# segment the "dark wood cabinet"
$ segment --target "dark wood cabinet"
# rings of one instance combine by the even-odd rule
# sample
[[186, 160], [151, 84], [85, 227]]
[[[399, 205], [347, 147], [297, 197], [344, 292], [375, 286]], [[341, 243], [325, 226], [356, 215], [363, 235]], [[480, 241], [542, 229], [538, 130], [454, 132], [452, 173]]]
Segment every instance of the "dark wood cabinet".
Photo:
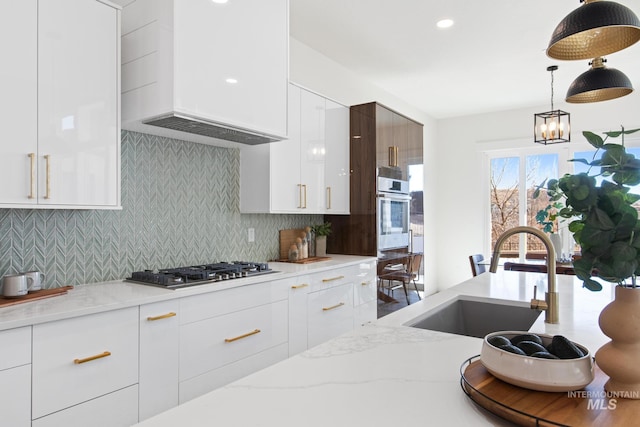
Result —
[[327, 249], [328, 253], [377, 256], [376, 200], [376, 183], [379, 168], [383, 168], [385, 174], [391, 174], [393, 178], [408, 180], [410, 164], [422, 164], [423, 125], [408, 118], [380, 104], [374, 102], [350, 107], [350, 215], [325, 215], [325, 221], [332, 222], [332, 232], [327, 241]]

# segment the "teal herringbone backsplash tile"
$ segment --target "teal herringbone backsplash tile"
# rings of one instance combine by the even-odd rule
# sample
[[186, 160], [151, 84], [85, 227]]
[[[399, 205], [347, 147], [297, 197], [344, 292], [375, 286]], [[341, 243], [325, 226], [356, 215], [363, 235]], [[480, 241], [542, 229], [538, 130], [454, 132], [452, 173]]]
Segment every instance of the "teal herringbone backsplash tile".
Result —
[[[220, 261], [245, 260], [265, 261], [278, 257], [278, 230], [301, 227], [321, 222], [321, 216], [297, 215], [241, 215], [239, 211], [239, 150], [209, 146], [133, 132], [122, 131], [122, 211], [105, 211], [0, 209], [0, 275], [35, 269], [46, 273], [46, 287], [73, 285], [125, 278], [133, 271]], [[256, 229], [256, 243], [248, 243], [246, 239], [248, 227]]]

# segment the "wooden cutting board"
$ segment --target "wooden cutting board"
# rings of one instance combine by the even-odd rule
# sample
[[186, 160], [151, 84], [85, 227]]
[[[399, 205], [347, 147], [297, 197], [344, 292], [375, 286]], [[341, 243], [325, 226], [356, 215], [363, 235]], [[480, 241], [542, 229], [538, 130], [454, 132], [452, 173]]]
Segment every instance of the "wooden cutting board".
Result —
[[282, 230], [279, 230], [279, 241], [280, 245], [279, 260], [288, 260], [288, 253], [290, 246], [296, 242], [296, 238], [300, 237], [301, 233], [305, 233], [305, 229], [286, 229]]
[[38, 300], [52, 297], [66, 294], [68, 290], [73, 289], [73, 286], [66, 286], [57, 288], [45, 289], [29, 293], [24, 296], [12, 298], [8, 298], [0, 295], [0, 307], [5, 307]]
[[634, 425], [640, 415], [640, 400], [626, 399], [621, 398], [615, 399], [604, 396], [604, 385], [608, 377], [594, 364], [594, 380], [585, 389], [574, 394], [564, 392], [553, 393], [530, 390], [508, 384], [496, 378], [487, 371], [478, 359], [467, 366], [462, 375], [461, 384], [466, 394], [480, 406], [501, 417], [522, 426], [548, 426], [553, 425], [576, 426], [627, 426]]

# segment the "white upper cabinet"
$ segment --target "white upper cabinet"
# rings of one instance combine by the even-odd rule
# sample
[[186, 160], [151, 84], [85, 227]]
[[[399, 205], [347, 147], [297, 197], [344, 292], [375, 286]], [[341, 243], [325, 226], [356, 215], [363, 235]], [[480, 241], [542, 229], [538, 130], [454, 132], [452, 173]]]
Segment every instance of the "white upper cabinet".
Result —
[[287, 138], [288, 31], [288, 0], [253, 0], [231, 1], [221, 4], [208, 0], [139, 0], [125, 5], [123, 10], [122, 119], [124, 128], [188, 140], [219, 145], [215, 138], [254, 144]]
[[241, 148], [241, 213], [286, 213], [321, 214], [328, 213], [349, 214], [349, 108], [292, 84], [289, 84], [289, 139], [259, 146]]
[[333, 214], [350, 214], [350, 208], [350, 176], [349, 109], [328, 99], [327, 98], [325, 109], [325, 155], [327, 160], [324, 165], [325, 192], [323, 200], [326, 213]]
[[89, 208], [119, 208], [120, 200], [119, 43], [120, 7], [96, 0], [67, 0], [41, 1], [30, 0], [16, 3], [16, 12], [3, 18], [2, 41], [6, 62], [12, 64], [1, 71], [5, 110], [0, 119], [6, 132], [0, 147], [4, 162], [0, 178], [6, 183], [0, 191], [0, 207]]
[[[2, 167], [0, 167], [0, 203], [25, 204], [36, 204], [35, 183], [37, 176], [35, 155], [37, 151], [37, 0], [25, 0], [12, 3], [12, 12], [0, 14], [0, 43], [2, 47], [4, 65], [0, 69], [0, 91], [4, 99], [0, 106], [0, 125], [4, 136], [0, 141], [0, 152], [2, 156]], [[33, 182], [33, 199], [28, 199]]]

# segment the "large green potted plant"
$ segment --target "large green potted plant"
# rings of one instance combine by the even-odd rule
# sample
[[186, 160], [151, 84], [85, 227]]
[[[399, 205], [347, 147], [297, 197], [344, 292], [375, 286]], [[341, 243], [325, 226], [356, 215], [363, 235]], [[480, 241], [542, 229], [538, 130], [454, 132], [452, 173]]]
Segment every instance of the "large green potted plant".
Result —
[[[640, 398], [640, 305], [640, 288], [636, 283], [636, 278], [640, 273], [640, 223], [634, 203], [640, 201], [640, 195], [630, 193], [631, 187], [640, 184], [640, 160], [626, 151], [623, 137], [640, 129], [625, 131], [623, 127], [621, 131], [605, 132], [605, 139], [592, 132], [582, 132], [586, 139], [597, 151], [592, 159], [575, 159], [571, 161], [585, 163], [589, 168], [587, 173], [567, 174], [558, 180], [552, 179], [545, 186], [551, 203], [563, 200], [565, 206], [558, 211], [558, 216], [570, 219], [569, 229], [581, 250], [581, 257], [573, 262], [576, 275], [587, 289], [598, 292], [603, 286], [594, 277], [617, 284], [615, 291], [615, 299], [602, 312], [599, 319], [600, 328], [612, 340], [596, 352], [596, 363], [610, 378], [604, 387], [609, 391], [621, 392], [626, 397]], [[621, 137], [621, 144], [608, 143], [607, 139]], [[602, 156], [598, 159], [597, 152], [602, 152]]]

